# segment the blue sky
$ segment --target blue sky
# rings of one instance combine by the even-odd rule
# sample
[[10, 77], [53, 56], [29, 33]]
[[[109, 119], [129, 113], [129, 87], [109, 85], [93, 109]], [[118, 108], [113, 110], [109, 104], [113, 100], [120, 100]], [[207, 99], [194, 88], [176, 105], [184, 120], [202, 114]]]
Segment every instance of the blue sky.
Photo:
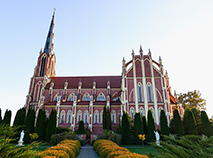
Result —
[[134, 49], [137, 54], [141, 43], [145, 54], [148, 53], [148, 48], [150, 48], [154, 60], [158, 61], [159, 55], [162, 58], [164, 67], [169, 73], [171, 88], [179, 93], [185, 93], [196, 89], [201, 91], [202, 95], [207, 101], [207, 112], [211, 117], [213, 114], [213, 103], [211, 94], [213, 89], [211, 67], [213, 50], [212, 46], [213, 42], [213, 0], [198, 1], [194, 0], [164, 1], [157, 1], [135, 0], [131, 1], [123, 0], [116, 0], [100, 1], [96, 0], [90, 1], [83, 0], [79, 1], [49, 1], [51, 0], [43, 1], [39, 0], [30, 2], [19, 0], [21, 1], [2, 1], [0, 7], [0, 42], [1, 48], [0, 69], [1, 73], [0, 84], [0, 108], [4, 111], [8, 109], [12, 110], [13, 117], [18, 109], [24, 106], [29, 87], [30, 78], [32, 77], [34, 68], [37, 62], [38, 55], [40, 50], [44, 45], [54, 7], [56, 8], [55, 27], [55, 42], [54, 51], [56, 55], [56, 76], [63, 76], [94, 75], [121, 75], [121, 64], [124, 56], [127, 62], [131, 59], [131, 50]]

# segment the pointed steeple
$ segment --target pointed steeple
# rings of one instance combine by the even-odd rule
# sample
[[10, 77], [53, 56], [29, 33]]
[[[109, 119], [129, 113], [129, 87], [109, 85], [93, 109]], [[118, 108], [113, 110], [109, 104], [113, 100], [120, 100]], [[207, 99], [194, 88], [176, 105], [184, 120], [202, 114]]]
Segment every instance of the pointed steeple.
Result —
[[54, 24], [55, 12], [55, 8], [53, 13], [51, 22], [48, 33], [45, 44], [44, 49], [44, 53], [45, 51], [48, 55], [53, 53], [54, 39]]

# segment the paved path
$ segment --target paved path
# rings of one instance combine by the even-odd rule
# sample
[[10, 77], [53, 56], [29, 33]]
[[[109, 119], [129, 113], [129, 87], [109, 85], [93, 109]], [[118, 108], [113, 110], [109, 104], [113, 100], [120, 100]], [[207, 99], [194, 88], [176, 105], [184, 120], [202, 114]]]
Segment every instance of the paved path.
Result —
[[93, 146], [89, 144], [85, 144], [85, 145], [81, 147], [80, 153], [78, 157], [79, 158], [99, 158], [99, 157], [95, 151], [93, 150]]

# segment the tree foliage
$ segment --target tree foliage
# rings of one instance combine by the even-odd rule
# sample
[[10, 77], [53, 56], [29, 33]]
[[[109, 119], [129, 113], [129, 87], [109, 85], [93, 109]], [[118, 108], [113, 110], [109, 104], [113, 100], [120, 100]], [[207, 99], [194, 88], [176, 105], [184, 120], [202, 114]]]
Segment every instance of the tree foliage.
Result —
[[142, 117], [140, 113], [136, 113], [135, 115], [134, 122], [134, 135], [136, 144], [140, 145], [141, 143], [141, 141], [138, 136], [139, 134], [143, 134], [143, 126]]
[[144, 134], [147, 134], [147, 123], [146, 116], [143, 116], [142, 119], [143, 126], [143, 130]]
[[187, 135], [197, 135], [198, 133], [196, 122], [193, 114], [191, 110], [187, 108], [184, 113], [183, 120], [184, 129], [184, 133]]
[[23, 126], [25, 119], [26, 112], [26, 108], [22, 107], [24, 108], [20, 108], [17, 112], [13, 123], [13, 126]]
[[130, 125], [130, 120], [129, 116], [127, 112], [123, 112], [122, 121], [122, 132], [121, 130], [122, 138], [121, 143], [124, 145], [129, 145], [131, 144], [131, 140], [130, 136], [131, 138]]
[[165, 113], [165, 111], [163, 110], [161, 110], [160, 117], [160, 124], [161, 134], [164, 135], [169, 135], [169, 131], [167, 119]]
[[8, 108], [5, 112], [5, 114], [3, 119], [3, 123], [6, 124], [10, 125], [11, 119], [11, 114], [12, 116], [11, 110], [8, 110]]
[[0, 125], [2, 122], [2, 118], [1, 111], [1, 107], [0, 109]]
[[198, 134], [201, 135], [202, 134], [202, 130], [201, 117], [201, 111], [197, 109], [193, 108], [191, 110], [195, 118], [196, 123], [198, 131]]
[[189, 91], [188, 93], [180, 94], [178, 98], [179, 102], [182, 104], [184, 109], [188, 108], [191, 109], [191, 108], [195, 108], [199, 110], [205, 109], [206, 101], [205, 99], [201, 98], [201, 93], [199, 91], [195, 90], [193, 91]]
[[82, 119], [79, 123], [79, 126], [77, 132], [79, 134], [85, 134], [86, 133], [84, 125], [84, 121]]
[[173, 117], [174, 119], [173, 124], [174, 122], [173, 126], [173, 130], [174, 134], [175, 134], [179, 136], [185, 135], [184, 134], [184, 130], [183, 125], [181, 119], [181, 118], [177, 109], [176, 108], [173, 112]]
[[108, 107], [106, 110], [106, 129], [108, 130], [112, 130], [112, 126], [111, 117], [111, 113]]
[[39, 111], [36, 123], [35, 129], [35, 133], [39, 134], [38, 135], [38, 138], [40, 141], [44, 141], [45, 140], [46, 132], [46, 118], [45, 111], [43, 109], [39, 109]]
[[201, 111], [201, 115], [202, 129], [204, 135], [209, 136], [207, 137], [213, 136], [213, 130], [211, 126], [211, 122], [209, 120], [207, 115], [205, 111]]
[[35, 110], [31, 108], [29, 108], [27, 114], [26, 118], [24, 122], [24, 133], [25, 131], [24, 141], [25, 143], [29, 143], [30, 142], [30, 138], [29, 134], [34, 132], [35, 116]]
[[57, 115], [56, 114], [56, 110], [54, 109], [52, 109], [50, 116], [48, 120], [46, 131], [46, 141], [49, 141], [51, 137], [51, 135], [56, 133], [56, 124], [57, 118], [56, 120]]
[[148, 110], [148, 119], [147, 134], [147, 140], [150, 142], [155, 140], [155, 133], [154, 135], [155, 127], [153, 115], [151, 110]]
[[157, 145], [153, 143], [153, 145], [158, 151], [158, 155], [155, 155], [155, 157], [160, 158], [209, 158], [213, 157], [213, 137], [208, 138], [204, 136], [192, 135], [188, 135], [180, 137], [180, 139], [176, 139], [175, 137], [171, 136], [164, 136], [164, 139], [162, 140], [166, 140], [160, 142], [162, 146], [157, 146]]
[[107, 117], [106, 114], [106, 106], [104, 106], [103, 112], [102, 116], [103, 114], [103, 129], [106, 129], [107, 124], [106, 126], [107, 123], [106, 118]]

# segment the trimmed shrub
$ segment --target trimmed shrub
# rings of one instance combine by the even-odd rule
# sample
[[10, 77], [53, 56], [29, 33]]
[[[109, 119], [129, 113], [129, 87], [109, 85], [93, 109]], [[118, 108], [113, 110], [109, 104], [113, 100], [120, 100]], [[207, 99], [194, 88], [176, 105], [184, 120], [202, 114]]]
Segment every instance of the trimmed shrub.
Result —
[[184, 132], [186, 135], [197, 135], [198, 133], [198, 132], [194, 116], [191, 110], [189, 109], [185, 109], [184, 116], [183, 116]]
[[11, 119], [11, 114], [12, 116], [11, 111], [12, 110], [8, 110], [8, 108], [5, 112], [4, 118], [3, 119], [3, 123], [6, 124], [10, 125]]
[[98, 139], [101, 139], [110, 140], [114, 142], [119, 145], [121, 144], [121, 136], [117, 133], [110, 130], [108, 130], [104, 129], [103, 134], [98, 136]]
[[131, 143], [131, 139], [130, 124], [130, 120], [129, 115], [125, 112], [123, 112], [122, 121], [122, 137], [121, 144], [126, 145], [132, 144]]
[[208, 117], [205, 111], [201, 111], [201, 115], [202, 129], [204, 135], [209, 136], [207, 137], [213, 136], [213, 131], [211, 126], [211, 122], [210, 122]]
[[155, 127], [153, 115], [151, 110], [148, 110], [148, 119], [147, 134], [147, 138], [148, 142], [154, 141], [155, 139], [155, 133], [154, 135]]
[[140, 113], [136, 113], [135, 115], [134, 122], [134, 131], [135, 143], [139, 145], [141, 144], [141, 141], [138, 136], [139, 134], [143, 134], [143, 127], [142, 118]]
[[50, 143], [51, 145], [55, 145], [62, 141], [66, 139], [71, 140], [77, 140], [77, 136], [74, 132], [70, 131], [71, 132], [67, 132], [58, 134], [54, 134], [51, 136]]
[[169, 131], [167, 119], [165, 113], [165, 111], [163, 110], [161, 110], [160, 117], [160, 124], [161, 134], [164, 135], [169, 135]]
[[146, 116], [143, 116], [142, 119], [143, 126], [143, 130], [144, 134], [147, 134], [147, 123]]
[[181, 118], [177, 109], [176, 108], [173, 112], [173, 116], [174, 120], [173, 122], [175, 123], [173, 124], [174, 126], [173, 130], [174, 134], [175, 134], [179, 136], [185, 135], [184, 134], [184, 130], [183, 125], [181, 119]]
[[25, 119], [26, 112], [26, 108], [21, 108], [17, 111], [13, 124], [13, 126], [23, 126]]
[[79, 123], [79, 125], [78, 129], [76, 133], [79, 134], [85, 134], [86, 133], [84, 125], [84, 121], [82, 119]]

